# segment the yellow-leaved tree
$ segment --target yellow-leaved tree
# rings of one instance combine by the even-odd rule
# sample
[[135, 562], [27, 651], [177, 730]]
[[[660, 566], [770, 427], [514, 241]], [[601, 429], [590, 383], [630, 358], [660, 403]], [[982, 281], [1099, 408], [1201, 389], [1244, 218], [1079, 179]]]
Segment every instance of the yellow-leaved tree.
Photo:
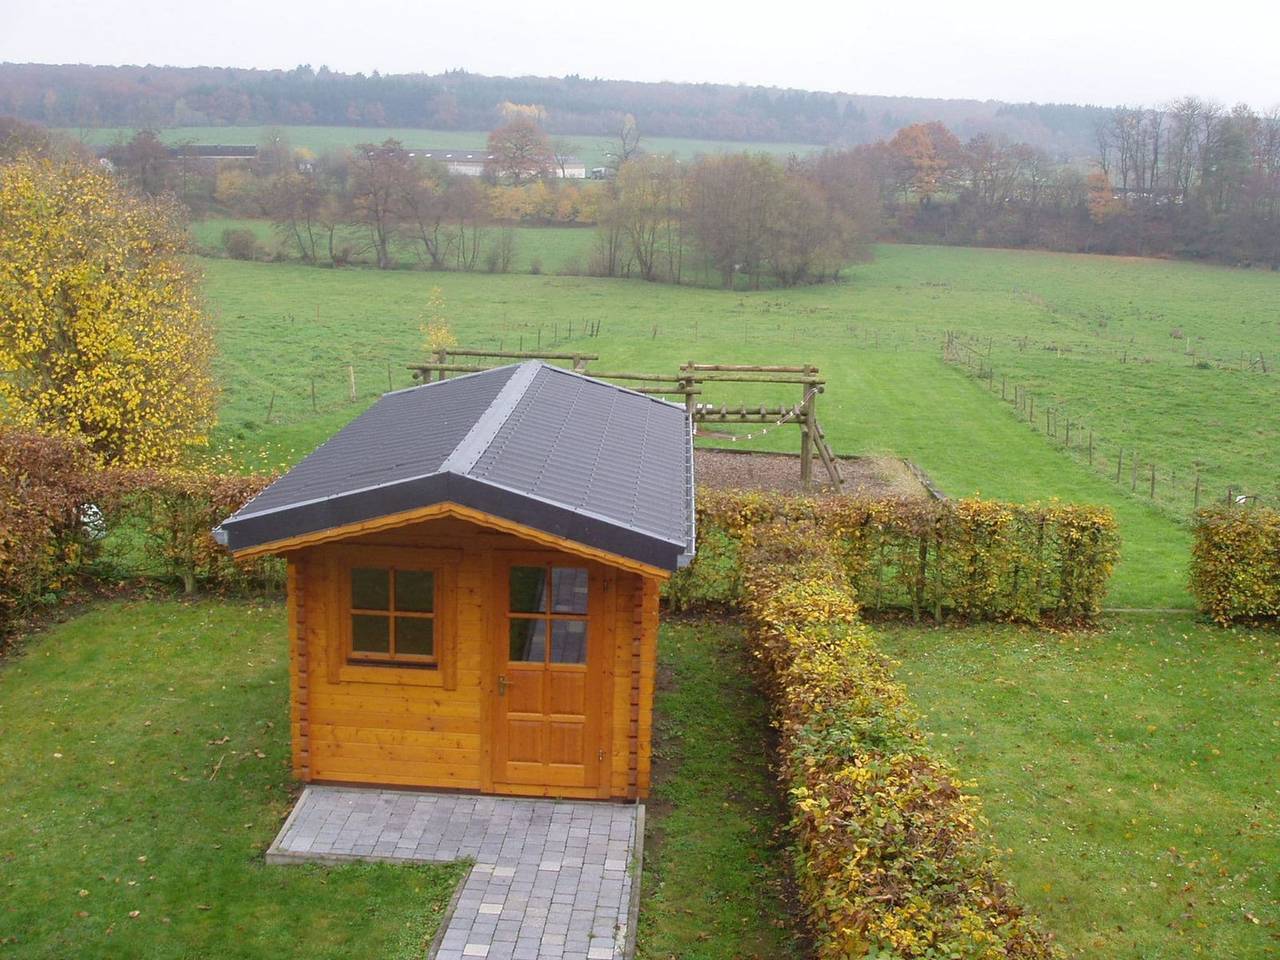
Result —
[[440, 287], [436, 286], [431, 289], [425, 309], [420, 318], [420, 330], [425, 348], [429, 354], [434, 354], [439, 349], [457, 346], [458, 342], [447, 319], [443, 293]]
[[216, 394], [210, 368], [214, 345], [209, 321], [198, 299], [195, 278], [181, 257], [187, 242], [174, 203], [133, 195], [104, 170], [74, 160], [22, 157], [0, 166], [0, 419], [46, 432], [83, 438], [101, 461], [133, 465], [174, 463], [187, 446], [204, 442], [213, 419]]

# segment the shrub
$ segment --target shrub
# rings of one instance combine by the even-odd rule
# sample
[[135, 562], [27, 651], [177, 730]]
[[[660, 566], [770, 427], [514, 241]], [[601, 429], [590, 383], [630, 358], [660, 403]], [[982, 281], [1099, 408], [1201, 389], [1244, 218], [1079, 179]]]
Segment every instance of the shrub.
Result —
[[1190, 584], [1200, 610], [1224, 625], [1234, 620], [1280, 617], [1280, 511], [1269, 509], [1248, 509], [1217, 507], [1200, 510], [1195, 519]]
[[62, 590], [93, 559], [100, 531], [88, 522], [86, 506], [102, 502], [109, 488], [95, 469], [94, 457], [84, 442], [73, 438], [51, 437], [27, 430], [0, 429], [0, 628], [14, 615], [21, 615]]
[[530, 259], [529, 272], [532, 275], [541, 275], [543, 272], [543, 264], [541, 258], [536, 256]]
[[[720, 530], [737, 541], [761, 525], [777, 521], [815, 523], [841, 545], [841, 560], [862, 608], [877, 611], [910, 610], [915, 618], [926, 612], [940, 620], [949, 611], [969, 618], [1038, 622], [1046, 618], [1066, 622], [1086, 620], [1098, 613], [1118, 552], [1115, 519], [1106, 509], [1062, 504], [1010, 504], [972, 499], [949, 501], [867, 500], [841, 496], [818, 500], [790, 495], [700, 489], [696, 505], [700, 531]], [[723, 563], [722, 551], [711, 550], [705, 562], [700, 548], [688, 594], [696, 593], [703, 562]]]
[[265, 251], [255, 235], [251, 230], [240, 228], [231, 228], [223, 231], [221, 239], [223, 248], [230, 258], [240, 260], [256, 260], [261, 258]]
[[978, 827], [981, 822], [978, 799], [964, 793], [955, 771], [932, 754], [904, 689], [857, 616], [858, 607], [842, 561], [840, 545], [812, 520], [752, 526], [744, 539], [743, 598], [755, 651], [766, 666], [769, 692], [780, 734], [780, 771], [787, 788], [796, 844], [795, 866], [801, 900], [813, 929], [820, 958], [847, 958], [871, 955], [907, 958], [1048, 958], [1056, 955], [1051, 939], [1018, 905]]

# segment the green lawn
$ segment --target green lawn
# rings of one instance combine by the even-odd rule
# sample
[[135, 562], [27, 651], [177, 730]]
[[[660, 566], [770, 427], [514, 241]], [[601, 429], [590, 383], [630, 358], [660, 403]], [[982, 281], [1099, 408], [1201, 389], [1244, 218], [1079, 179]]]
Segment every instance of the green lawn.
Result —
[[[366, 864], [327, 868], [266, 866], [261, 858], [294, 800], [288, 768], [287, 668], [284, 659], [284, 614], [279, 603], [151, 601], [104, 603], [29, 639], [0, 665], [0, 956], [22, 958], [80, 956], [257, 958], [271, 956], [421, 958], [463, 868]], [[657, 701], [656, 784], [649, 814], [640, 935], [642, 958], [740, 958], [785, 956], [792, 941], [782, 897], [785, 868], [777, 848], [781, 812], [769, 778], [765, 705], [752, 686], [739, 630], [722, 624], [682, 622], [664, 626], [661, 647], [662, 688]]]
[[676, 621], [664, 625], [660, 641], [660, 686], [656, 700], [655, 782], [648, 808], [638, 952], [640, 960], [744, 960], [795, 956], [800, 949], [788, 921], [784, 896], [787, 868], [780, 846], [785, 813], [770, 777], [767, 707], [753, 683], [741, 632], [736, 625], [704, 621]]
[[[206, 294], [220, 326], [219, 376], [225, 391], [216, 444], [249, 466], [292, 462], [318, 444], [385, 389], [410, 384], [404, 365], [422, 356], [418, 320], [431, 287], [440, 286], [457, 336], [464, 345], [582, 350], [601, 354], [600, 368], [670, 371], [687, 359], [736, 363], [819, 363], [829, 381], [818, 414], [835, 447], [843, 453], [885, 453], [911, 457], [948, 493], [1028, 500], [1053, 498], [1108, 504], [1117, 511], [1124, 543], [1109, 602], [1116, 606], [1187, 607], [1188, 503], [1178, 511], [1110, 478], [1101, 442], [1096, 467], [1028, 425], [962, 368], [942, 363], [943, 331], [959, 328], [1011, 344], [1019, 336], [1044, 338], [1067, 323], [1027, 298], [1026, 291], [1067, 291], [1073, 303], [1087, 298], [1100, 310], [1119, 310], [1141, 292], [1152, 317], [1130, 323], [1154, 339], [1173, 313], [1212, 309], [1259, 327], [1280, 297], [1280, 276], [1186, 264], [1037, 253], [882, 245], [875, 262], [852, 268], [843, 284], [751, 293], [574, 277], [340, 270], [204, 259]], [[1171, 398], [1160, 364], [1123, 364], [1125, 389], [1092, 390], [1090, 368], [1055, 358], [1046, 362], [1059, 390], [1085, 396], [1124, 427], [1129, 444], [1171, 463], [1190, 439], [1207, 450], [1248, 450], [1234, 483], [1244, 484], [1249, 462], [1265, 463], [1265, 441], [1219, 435], [1218, 411], [1238, 402], [1260, 407], [1276, 376], [1259, 385], [1235, 372], [1214, 369], [1194, 371], [1218, 384], [1211, 393]], [[794, 390], [726, 386], [705, 394], [706, 401], [795, 402]], [[780, 429], [752, 442], [751, 449], [796, 449], [795, 433]], [[347, 362], [355, 364], [358, 403], [347, 402]], [[1205, 490], [1234, 482], [1205, 469]], [[1275, 419], [1279, 404], [1256, 412], [1260, 423]], [[583, 335], [595, 321], [601, 324], [598, 338]], [[1258, 467], [1258, 486], [1275, 478]]]
[[[343, 126], [250, 126], [234, 127], [204, 126], [167, 128], [159, 131], [161, 138], [168, 143], [190, 142], [205, 144], [259, 144], [282, 131], [291, 145], [306, 148], [316, 153], [349, 148], [361, 142], [381, 142], [388, 138], [398, 139], [407, 147], [431, 147], [469, 149], [483, 149], [489, 132], [403, 128], [378, 128]], [[675, 155], [687, 159], [702, 154], [749, 151], [770, 153], [782, 156], [811, 153], [821, 149], [818, 145], [787, 142], [754, 142], [642, 136], [641, 146], [646, 152]], [[570, 135], [565, 138], [573, 144], [573, 152], [590, 167], [602, 165], [613, 144], [608, 137]], [[66, 128], [62, 132], [95, 146], [127, 141], [136, 132], [131, 128]]]
[[7, 958], [113, 957], [180, 958], [205, 957], [420, 958], [463, 871], [457, 866], [402, 867], [374, 864], [333, 867], [267, 867], [261, 858], [293, 801], [288, 765], [288, 677], [284, 656], [285, 614], [279, 604], [153, 602], [105, 603], [31, 638], [10, 658], [0, 662], [0, 954]]
[[1014, 886], [1074, 956], [1158, 960], [1195, 957], [1274, 958], [1280, 954], [1280, 638], [1276, 633], [1217, 629], [1185, 617], [1126, 616], [1109, 619], [1098, 633], [1055, 634], [1014, 627], [922, 629], [881, 625], [877, 629], [888, 652], [902, 661], [898, 674], [925, 713], [937, 747], [968, 777], [974, 777], [998, 844], [1006, 849]]

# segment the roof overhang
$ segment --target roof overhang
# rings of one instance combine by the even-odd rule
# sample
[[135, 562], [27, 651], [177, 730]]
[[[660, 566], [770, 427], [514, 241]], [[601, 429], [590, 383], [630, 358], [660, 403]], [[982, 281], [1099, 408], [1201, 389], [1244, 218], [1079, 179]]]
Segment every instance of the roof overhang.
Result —
[[238, 515], [225, 521], [215, 534], [234, 556], [245, 558], [276, 554], [441, 517], [455, 517], [523, 537], [539, 544], [650, 576], [665, 578], [683, 562], [688, 546], [620, 525], [608, 519], [575, 510], [487, 482], [452, 473], [435, 474], [254, 514]]

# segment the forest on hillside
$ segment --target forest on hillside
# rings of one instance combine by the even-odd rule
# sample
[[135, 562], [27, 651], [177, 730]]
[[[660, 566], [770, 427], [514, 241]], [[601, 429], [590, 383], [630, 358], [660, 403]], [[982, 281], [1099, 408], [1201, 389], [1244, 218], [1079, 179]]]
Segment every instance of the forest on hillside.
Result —
[[0, 113], [55, 127], [144, 127], [277, 124], [353, 125], [469, 130], [489, 130], [501, 119], [503, 103], [536, 104], [545, 111], [544, 126], [551, 134], [612, 135], [628, 114], [648, 136], [852, 146], [890, 137], [900, 128], [922, 122], [941, 122], [962, 139], [984, 134], [1032, 144], [1057, 158], [1078, 159], [1093, 154], [1095, 128], [1111, 111], [1089, 106], [878, 96], [718, 84], [648, 83], [580, 77], [494, 77], [459, 71], [436, 74], [346, 74], [304, 65], [291, 70], [23, 64], [0, 64]]

